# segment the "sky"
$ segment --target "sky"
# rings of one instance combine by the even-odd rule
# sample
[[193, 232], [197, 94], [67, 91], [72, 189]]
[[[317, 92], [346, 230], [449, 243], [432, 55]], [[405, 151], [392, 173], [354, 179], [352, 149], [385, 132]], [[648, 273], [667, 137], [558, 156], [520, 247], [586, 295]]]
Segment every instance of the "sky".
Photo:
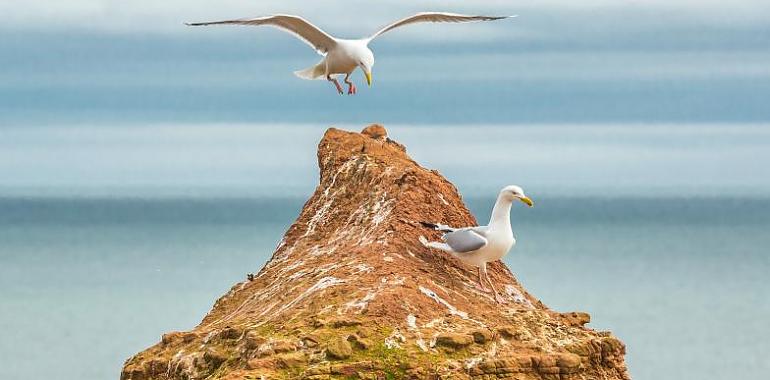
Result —
[[[764, 99], [770, 95], [770, 3], [755, 0], [723, 1], [534, 1], [395, 1], [378, 3], [350, 1], [149, 1], [69, 0], [53, 2], [1, 0], [0, 8], [4, 21], [0, 27], [0, 122], [18, 124], [105, 122], [260, 122], [363, 123], [376, 120], [385, 123], [458, 123], [756, 122], [770, 119]], [[286, 33], [268, 28], [228, 27], [189, 28], [182, 22], [247, 17], [283, 12], [301, 14], [334, 35], [345, 37], [365, 36], [389, 22], [424, 9], [520, 16], [505, 21], [456, 25], [414, 25], [387, 34], [372, 44], [376, 57], [373, 88], [364, 88], [356, 98], [337, 97], [329, 83], [301, 81], [291, 73], [316, 63], [320, 58], [309, 48]]]
[[[770, 128], [763, 124], [687, 125], [584, 125], [576, 124], [531, 126], [527, 125], [429, 125], [394, 124], [388, 127], [389, 135], [406, 146], [411, 157], [426, 167], [438, 170], [459, 188], [466, 197], [492, 197], [505, 185], [520, 184], [534, 197], [552, 196], [585, 197], [599, 196], [668, 197], [704, 196], [733, 198], [768, 196], [770, 182]], [[3, 181], [0, 196], [189, 197], [307, 197], [318, 183], [316, 148], [325, 128], [312, 124], [248, 124], [175, 124], [119, 125], [108, 128], [99, 125], [60, 127], [17, 127], [0, 129], [0, 177]], [[359, 130], [359, 125], [338, 125], [348, 130]]]
[[[339, 1], [158, 1], [68, 0], [53, 2], [0, 0], [0, 170], [0, 195], [57, 191], [111, 194], [115, 191], [156, 185], [175, 189], [231, 184], [233, 188], [266, 189], [289, 186], [302, 193], [315, 184], [313, 145], [326, 127], [333, 125], [356, 129], [373, 122], [395, 127], [410, 142], [413, 154], [447, 173], [462, 186], [487, 189], [497, 185], [479, 186], [481, 170], [452, 160], [451, 150], [465, 151], [468, 161], [481, 160], [518, 160], [513, 149], [526, 150], [534, 175], [523, 177], [537, 186], [568, 190], [619, 187], [626, 193], [644, 193], [648, 185], [706, 195], [723, 185], [733, 191], [770, 189], [755, 161], [770, 145], [765, 129], [770, 119], [770, 3], [763, 1], [615, 1], [397, 1], [381, 2]], [[182, 22], [250, 17], [278, 13], [299, 13], [334, 36], [363, 37], [392, 21], [424, 10], [519, 16], [496, 22], [442, 25], [412, 25], [380, 37], [372, 45], [376, 59], [373, 87], [365, 88], [360, 72], [354, 75], [360, 90], [356, 97], [339, 96], [328, 82], [299, 80], [291, 72], [313, 65], [321, 58], [294, 37], [272, 28], [244, 27], [187, 28]], [[487, 142], [470, 148], [447, 133], [472, 138], [471, 128], [490, 131]], [[269, 156], [274, 141], [288, 141], [292, 135], [299, 144]], [[308, 149], [301, 164], [293, 162], [298, 145]], [[565, 145], [552, 144], [555, 134], [574, 137]], [[661, 132], [677, 130], [676, 138], [667, 144]], [[425, 140], [438, 133], [444, 148]], [[617, 163], [626, 162], [634, 170], [621, 172]], [[238, 141], [252, 141], [251, 145], [228, 149]]]

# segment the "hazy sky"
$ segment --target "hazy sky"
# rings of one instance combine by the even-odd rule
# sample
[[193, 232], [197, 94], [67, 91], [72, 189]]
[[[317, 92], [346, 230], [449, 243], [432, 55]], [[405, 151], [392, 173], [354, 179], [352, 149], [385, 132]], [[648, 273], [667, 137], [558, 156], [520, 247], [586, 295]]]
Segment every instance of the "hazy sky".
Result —
[[[766, 125], [604, 125], [479, 126], [475, 125], [437, 125], [433, 126], [389, 125], [390, 136], [406, 145], [411, 156], [426, 167], [438, 169], [467, 196], [492, 196], [503, 186], [512, 183], [523, 185], [532, 195], [605, 196], [767, 196], [770, 188], [770, 128]], [[148, 124], [148, 125], [48, 127], [14, 127], [0, 129], [0, 180], [0, 195], [198, 196], [309, 195], [318, 183], [316, 147], [325, 127], [317, 125], [235, 124], [188, 125]], [[357, 130], [358, 125], [339, 125], [342, 129]]]
[[[513, 182], [568, 192], [618, 187], [621, 193], [645, 194], [648, 187], [672, 193], [704, 194], [770, 190], [766, 169], [756, 164], [766, 159], [770, 139], [765, 131], [770, 121], [770, 1], [702, 1], [400, 1], [378, 2], [344, 1], [114, 1], [110, 0], [24, 1], [0, 0], [0, 189], [0, 193], [58, 191], [132, 194], [135, 188], [160, 187], [184, 189], [228, 186], [260, 192], [287, 185], [302, 194], [316, 184], [314, 145], [327, 125], [344, 125], [356, 129], [375, 121], [394, 127], [416, 157], [446, 173], [463, 187], [489, 190], [499, 185], [487, 179], [494, 168], [524, 161], [511, 176]], [[271, 28], [229, 27], [189, 28], [183, 22], [245, 17], [279, 13], [300, 13], [332, 34], [343, 37], [361, 37], [394, 20], [426, 9], [478, 14], [519, 15], [516, 19], [485, 23], [410, 26], [385, 35], [371, 45], [377, 57], [373, 88], [362, 87], [356, 97], [338, 96], [329, 83], [298, 80], [291, 72], [315, 64], [321, 58], [294, 37]], [[483, 141], [474, 140], [475, 130], [493, 130]], [[438, 133], [440, 144], [429, 139]]]
[[[770, 95], [770, 3], [763, 1], [634, 1], [600, 0], [582, 2], [560, 1], [396, 1], [384, 2], [336, 1], [130, 1], [85, 0], [21, 2], [2, 0], [0, 6], [3, 22], [0, 26], [0, 122], [18, 124], [101, 122], [258, 122], [363, 123], [371, 121], [410, 123], [653, 122], [753, 122], [770, 120], [770, 109], [764, 102]], [[302, 14], [332, 34], [345, 37], [364, 36], [393, 20], [421, 10], [441, 10], [472, 13], [518, 14], [520, 18], [498, 22], [457, 25], [416, 25], [393, 32], [372, 44], [377, 60], [373, 89], [364, 88], [356, 98], [338, 97], [328, 83], [300, 81], [291, 72], [312, 65], [320, 58], [290, 35], [268, 28], [229, 27], [191, 28], [181, 25], [186, 21], [256, 16], [280, 12]]]

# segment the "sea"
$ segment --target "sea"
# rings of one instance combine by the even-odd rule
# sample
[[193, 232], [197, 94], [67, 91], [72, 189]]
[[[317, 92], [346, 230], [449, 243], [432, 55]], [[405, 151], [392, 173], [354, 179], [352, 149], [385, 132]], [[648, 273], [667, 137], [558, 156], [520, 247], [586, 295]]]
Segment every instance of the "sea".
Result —
[[[761, 127], [694, 126], [672, 129], [666, 126], [599, 127], [548, 126], [545, 133], [522, 127], [466, 128], [459, 126], [412, 128], [401, 126], [388, 130], [419, 161], [437, 168], [455, 183], [479, 221], [487, 220], [499, 184], [519, 183], [535, 201], [535, 208], [515, 207], [511, 214], [518, 245], [504, 260], [528, 291], [557, 311], [588, 311], [593, 329], [611, 331], [627, 345], [626, 359], [632, 378], [644, 380], [719, 379], [766, 379], [770, 369], [770, 193], [767, 184], [768, 133]], [[324, 128], [296, 128], [278, 134], [274, 129], [242, 126], [160, 126], [156, 129], [122, 127], [112, 130], [81, 125], [68, 133], [46, 128], [5, 128], [0, 150], [5, 156], [0, 169], [0, 379], [117, 379], [125, 359], [158, 341], [164, 332], [191, 329], [232, 285], [263, 266], [317, 183], [314, 147]]]

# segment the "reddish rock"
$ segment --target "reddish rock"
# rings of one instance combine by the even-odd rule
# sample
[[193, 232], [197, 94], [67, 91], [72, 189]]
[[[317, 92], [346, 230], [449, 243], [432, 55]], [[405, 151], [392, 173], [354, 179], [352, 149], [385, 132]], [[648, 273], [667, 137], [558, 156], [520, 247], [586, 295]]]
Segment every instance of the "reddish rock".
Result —
[[362, 130], [362, 134], [374, 139], [381, 140], [385, 140], [387, 137], [387, 131], [382, 125], [378, 124], [372, 124]]
[[437, 335], [435, 345], [441, 347], [446, 347], [452, 349], [460, 349], [474, 343], [474, 337], [466, 334], [448, 333]]
[[177, 342], [188, 343], [193, 341], [197, 338], [197, 334], [190, 332], [178, 332], [170, 332], [162, 335], [161, 343], [164, 344], [179, 343]]
[[238, 338], [242, 335], [242, 331], [239, 329], [231, 327], [227, 327], [223, 329], [217, 334], [217, 339], [230, 340], [236, 339]]
[[556, 365], [560, 368], [562, 373], [575, 373], [581, 364], [581, 359], [579, 355], [567, 353], [563, 353], [556, 356]]
[[[420, 236], [437, 239], [438, 233], [421, 227], [420, 220], [459, 226], [476, 224], [456, 188], [437, 172], [421, 167], [407, 155], [404, 147], [388, 138], [383, 126], [375, 125], [358, 134], [329, 128], [318, 145], [319, 184], [265, 266], [252, 279], [236, 284], [220, 298], [193, 332], [166, 334], [161, 342], [127, 360], [121, 377], [125, 380], [162, 379], [241, 378], [269, 373], [271, 379], [328, 378], [334, 371], [364, 378], [377, 378], [393, 372], [419, 379], [445, 378], [468, 379], [471, 375], [525, 379], [571, 378], [604, 380], [627, 379], [624, 344], [610, 334], [596, 332], [584, 326], [585, 316], [555, 313], [526, 291], [502, 261], [488, 265], [491, 280], [509, 296], [508, 303], [500, 305], [476, 290], [476, 270], [443, 253], [426, 248], [419, 241]], [[461, 349], [447, 355], [445, 343]], [[363, 361], [378, 363], [374, 366], [351, 365]], [[331, 353], [340, 346], [339, 355]]]
[[268, 368], [268, 369], [272, 369], [278, 366], [278, 361], [274, 358], [260, 358], [256, 359], [251, 359], [247, 361], [246, 365], [247, 369], [256, 370]]
[[361, 350], [366, 350], [370, 348], [373, 344], [371, 341], [356, 334], [351, 334], [347, 339], [350, 343], [353, 348]]
[[480, 330], [476, 330], [472, 332], [473, 339], [475, 343], [480, 344], [484, 344], [489, 342], [493, 340], [494, 335], [491, 330], [481, 329]]
[[342, 337], [339, 337], [328, 342], [326, 351], [327, 357], [333, 360], [340, 360], [349, 358], [353, 352], [350, 342], [346, 339]]
[[565, 323], [572, 326], [583, 326], [590, 323], [591, 318], [589, 314], [584, 312], [571, 312], [567, 313], [560, 313], [561, 316]]
[[247, 350], [255, 350], [259, 348], [259, 347], [267, 342], [267, 338], [260, 336], [256, 331], [249, 331], [245, 336], [244, 340], [245, 346]]
[[307, 365], [308, 360], [306, 354], [302, 352], [295, 352], [286, 354], [277, 357], [277, 364], [279, 368], [285, 369], [289, 369], [302, 367]]
[[271, 342], [271, 346], [274, 353], [282, 353], [289, 352], [293, 351], [297, 349], [297, 345], [293, 342], [286, 340], [275, 340], [277, 341]]

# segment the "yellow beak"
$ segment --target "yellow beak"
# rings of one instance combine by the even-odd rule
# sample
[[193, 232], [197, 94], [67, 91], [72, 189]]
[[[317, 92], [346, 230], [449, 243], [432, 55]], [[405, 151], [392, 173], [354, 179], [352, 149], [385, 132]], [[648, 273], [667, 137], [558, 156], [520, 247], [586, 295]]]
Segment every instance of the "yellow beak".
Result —
[[372, 81], [372, 77], [371, 72], [365, 72], [365, 75], [368, 86], [371, 86]]
[[534, 205], [533, 201], [528, 197], [525, 196], [520, 198], [521, 201], [526, 204], [530, 207], [533, 207]]

